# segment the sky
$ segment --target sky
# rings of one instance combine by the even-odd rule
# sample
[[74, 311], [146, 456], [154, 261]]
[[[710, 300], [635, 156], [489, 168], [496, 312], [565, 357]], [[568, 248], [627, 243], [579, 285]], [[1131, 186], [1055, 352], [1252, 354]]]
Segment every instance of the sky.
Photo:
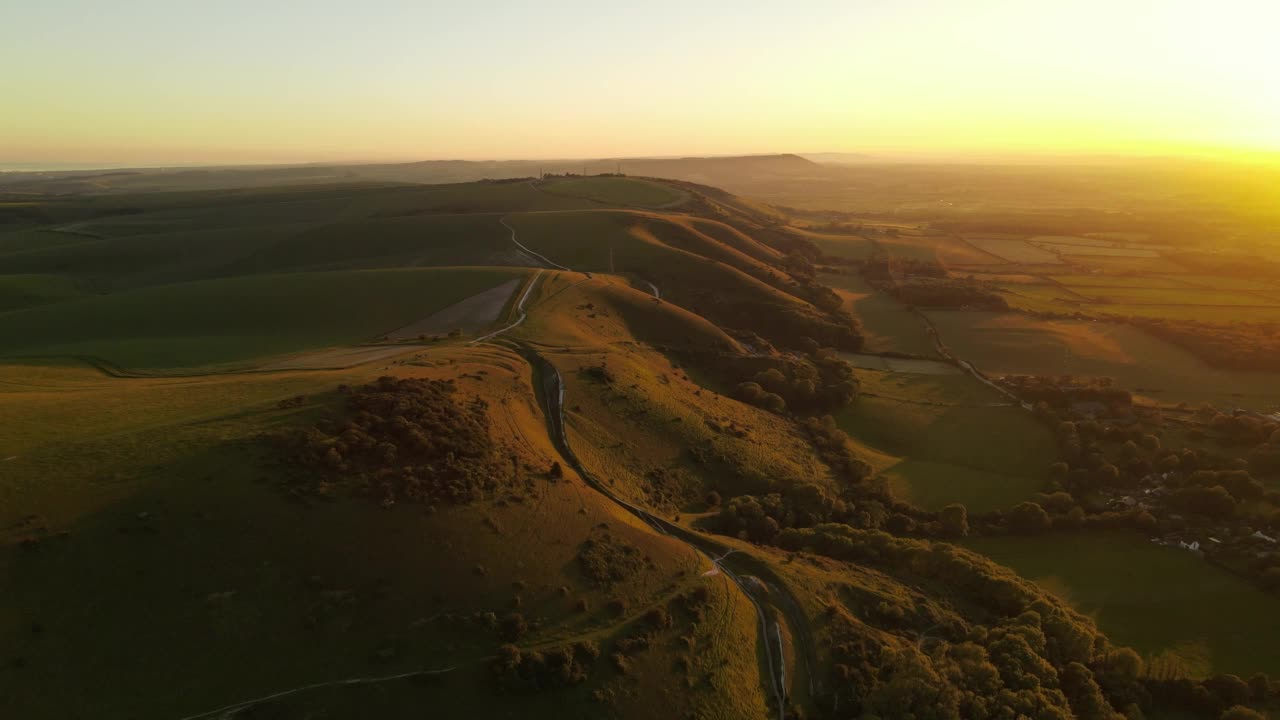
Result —
[[37, 0], [0, 3], [0, 165], [61, 163], [114, 165], [599, 157], [787, 152], [1076, 153], [1173, 153], [1215, 150], [1280, 151], [1280, 5], [1269, 0], [796, 0], [519, 1], [333, 0], [200, 0]]

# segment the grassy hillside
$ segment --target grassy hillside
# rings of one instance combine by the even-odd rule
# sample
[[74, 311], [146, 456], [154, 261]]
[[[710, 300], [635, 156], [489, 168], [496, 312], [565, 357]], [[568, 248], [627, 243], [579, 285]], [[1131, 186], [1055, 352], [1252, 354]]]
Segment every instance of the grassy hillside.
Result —
[[490, 269], [423, 269], [409, 270], [250, 276], [155, 287], [0, 314], [0, 333], [14, 340], [3, 349], [7, 357], [90, 355], [124, 367], [151, 369], [225, 364], [311, 348], [366, 341], [423, 318], [444, 307], [515, 277], [526, 271]]
[[85, 294], [84, 290], [71, 278], [55, 275], [0, 275], [0, 313], [25, 307], [49, 303], [78, 297]]
[[[456, 667], [445, 686], [469, 691], [446, 704], [501, 713], [539, 708], [550, 715], [652, 717], [657, 707], [712, 708], [729, 717], [758, 717], [764, 712], [752, 644], [754, 612], [724, 577], [702, 578], [705, 565], [689, 548], [653, 532], [568, 476], [558, 480], [545, 474], [554, 458], [523, 360], [506, 350], [454, 346], [435, 349], [411, 363], [334, 372], [224, 376], [178, 380], [117, 380], [79, 369], [17, 367], [4, 371], [10, 400], [41, 410], [28, 418], [29, 433], [11, 442], [3, 486], [6, 534], [34, 539], [35, 552], [9, 541], [0, 550], [0, 574], [10, 591], [0, 598], [0, 638], [12, 661], [0, 676], [5, 706], [24, 717], [180, 717], [314, 682]], [[453, 380], [465, 402], [485, 401], [487, 432], [515, 461], [516, 477], [501, 492], [465, 506], [380, 505], [369, 499], [339, 497], [329, 503], [289, 498], [250, 440], [263, 429], [307, 423], [342, 406], [337, 383], [357, 384], [383, 374]], [[488, 625], [486, 613], [525, 615], [531, 626], [516, 642], [531, 651], [590, 641], [605, 651], [572, 694], [506, 690], [490, 668], [505, 631]], [[634, 548], [640, 561], [607, 583], [585, 574], [580, 557], [587, 541]], [[608, 657], [625, 638], [647, 633], [646, 612], [670, 605], [673, 621], [643, 650], [631, 649], [625, 675]], [[680, 607], [699, 587], [706, 591], [698, 623]], [[401, 712], [395, 683], [380, 699], [392, 717]], [[65, 458], [55, 483], [37, 482], [46, 466]], [[276, 401], [300, 392], [307, 396], [301, 407], [282, 408]], [[323, 690], [295, 701], [330, 707]], [[688, 634], [699, 652], [692, 654], [677, 636]], [[660, 691], [676, 684], [684, 688], [676, 698]], [[77, 693], [57, 692], [76, 677]], [[537, 545], [534, 555], [509, 550]]]
[[559, 264], [578, 270], [632, 273], [657, 286], [663, 297], [728, 329], [753, 328], [766, 337], [790, 344], [807, 335], [827, 344], [836, 344], [852, 334], [851, 328], [832, 319], [793, 293], [799, 290], [786, 275], [749, 254], [715, 240], [684, 221], [642, 213], [614, 212], [515, 215], [508, 218], [523, 244]]
[[819, 281], [833, 288], [846, 301], [851, 312], [858, 318], [866, 339], [865, 349], [870, 352], [894, 352], [929, 357], [936, 355], [935, 344], [924, 322], [907, 309], [901, 302], [870, 286], [863, 277], [854, 270], [847, 274], [824, 273], [818, 276]]

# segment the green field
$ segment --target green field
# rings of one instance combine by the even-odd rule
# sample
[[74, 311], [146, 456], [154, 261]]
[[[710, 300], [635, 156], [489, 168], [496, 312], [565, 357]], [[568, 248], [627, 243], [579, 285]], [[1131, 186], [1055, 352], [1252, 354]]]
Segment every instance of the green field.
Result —
[[790, 231], [817, 245], [825, 254], [849, 259], [862, 260], [870, 258], [879, 251], [877, 244], [872, 240], [862, 236], [826, 233], [806, 230], [792, 227]]
[[1138, 535], [1123, 533], [1075, 533], [1034, 538], [994, 538], [965, 540], [964, 545], [1014, 569], [1062, 596], [1079, 610], [1090, 615], [1116, 643], [1131, 645], [1150, 657], [1170, 652], [1180, 655], [1193, 673], [1229, 672], [1247, 676], [1254, 672], [1280, 673], [1280, 654], [1275, 652], [1274, 639], [1280, 635], [1280, 600], [1242, 579], [1214, 567], [1188, 552], [1154, 545]]
[[123, 367], [149, 369], [218, 365], [313, 348], [366, 341], [423, 318], [440, 309], [526, 272], [518, 269], [417, 269], [249, 276], [154, 287], [0, 314], [0, 335], [11, 339], [4, 347], [3, 356], [94, 356]]
[[834, 413], [837, 422], [854, 440], [899, 461], [886, 464], [882, 469], [898, 496], [932, 510], [957, 501], [976, 511], [1009, 507], [1043, 489], [1046, 468], [1056, 457], [1056, 447], [1049, 431], [1031, 420], [1023, 410], [1007, 406], [994, 406], [1002, 397], [965, 375], [927, 375], [858, 371], [864, 393], [854, 405]]
[[1241, 406], [1268, 409], [1280, 401], [1280, 375], [1216, 369], [1182, 349], [1125, 324], [1070, 320], [1042, 320], [1018, 314], [951, 311], [930, 311], [929, 316], [952, 351], [987, 373], [999, 374], [1070, 375], [1113, 378], [1116, 386], [1168, 403], [1210, 401], [1225, 407]]
[[80, 285], [71, 278], [57, 275], [0, 275], [0, 313], [11, 310], [75, 298], [85, 294]]
[[1080, 288], [1076, 291], [1087, 295], [1101, 302], [1112, 304], [1133, 304], [1213, 306], [1235, 305], [1254, 306], [1273, 304], [1276, 310], [1280, 310], [1280, 304], [1275, 304], [1267, 298], [1245, 292], [1216, 291], [1191, 288], [1115, 287], [1096, 287]]
[[925, 323], [898, 301], [871, 287], [862, 276], [854, 270], [848, 274], [835, 274], [825, 273], [818, 276], [819, 282], [835, 289], [849, 302], [849, 308], [861, 323], [866, 340], [865, 348], [866, 352], [895, 352], [928, 357], [937, 356], [933, 338], [928, 333]]

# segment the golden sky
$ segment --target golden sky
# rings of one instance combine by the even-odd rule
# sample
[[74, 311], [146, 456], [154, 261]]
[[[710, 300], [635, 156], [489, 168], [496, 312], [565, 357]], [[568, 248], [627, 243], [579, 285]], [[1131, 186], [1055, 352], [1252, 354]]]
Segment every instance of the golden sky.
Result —
[[982, 153], [1171, 152], [1209, 149], [1280, 151], [1280, 4], [1253, 0], [1075, 0], [735, 1], [607, 3], [581, 1], [440, 3], [404, 0], [259, 2], [45, 0], [9, 3], [0, 13], [0, 164], [71, 162], [127, 164], [578, 157], [833, 151]]

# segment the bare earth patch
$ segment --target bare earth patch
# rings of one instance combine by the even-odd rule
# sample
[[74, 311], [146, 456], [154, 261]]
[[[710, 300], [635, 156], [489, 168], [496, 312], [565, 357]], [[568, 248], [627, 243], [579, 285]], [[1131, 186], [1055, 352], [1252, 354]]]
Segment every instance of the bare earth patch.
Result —
[[387, 337], [393, 340], [411, 339], [421, 336], [444, 335], [454, 330], [469, 332], [484, 328], [495, 322], [510, 297], [523, 281], [519, 278], [515, 278], [463, 300], [439, 311], [424, 319], [389, 333]]

